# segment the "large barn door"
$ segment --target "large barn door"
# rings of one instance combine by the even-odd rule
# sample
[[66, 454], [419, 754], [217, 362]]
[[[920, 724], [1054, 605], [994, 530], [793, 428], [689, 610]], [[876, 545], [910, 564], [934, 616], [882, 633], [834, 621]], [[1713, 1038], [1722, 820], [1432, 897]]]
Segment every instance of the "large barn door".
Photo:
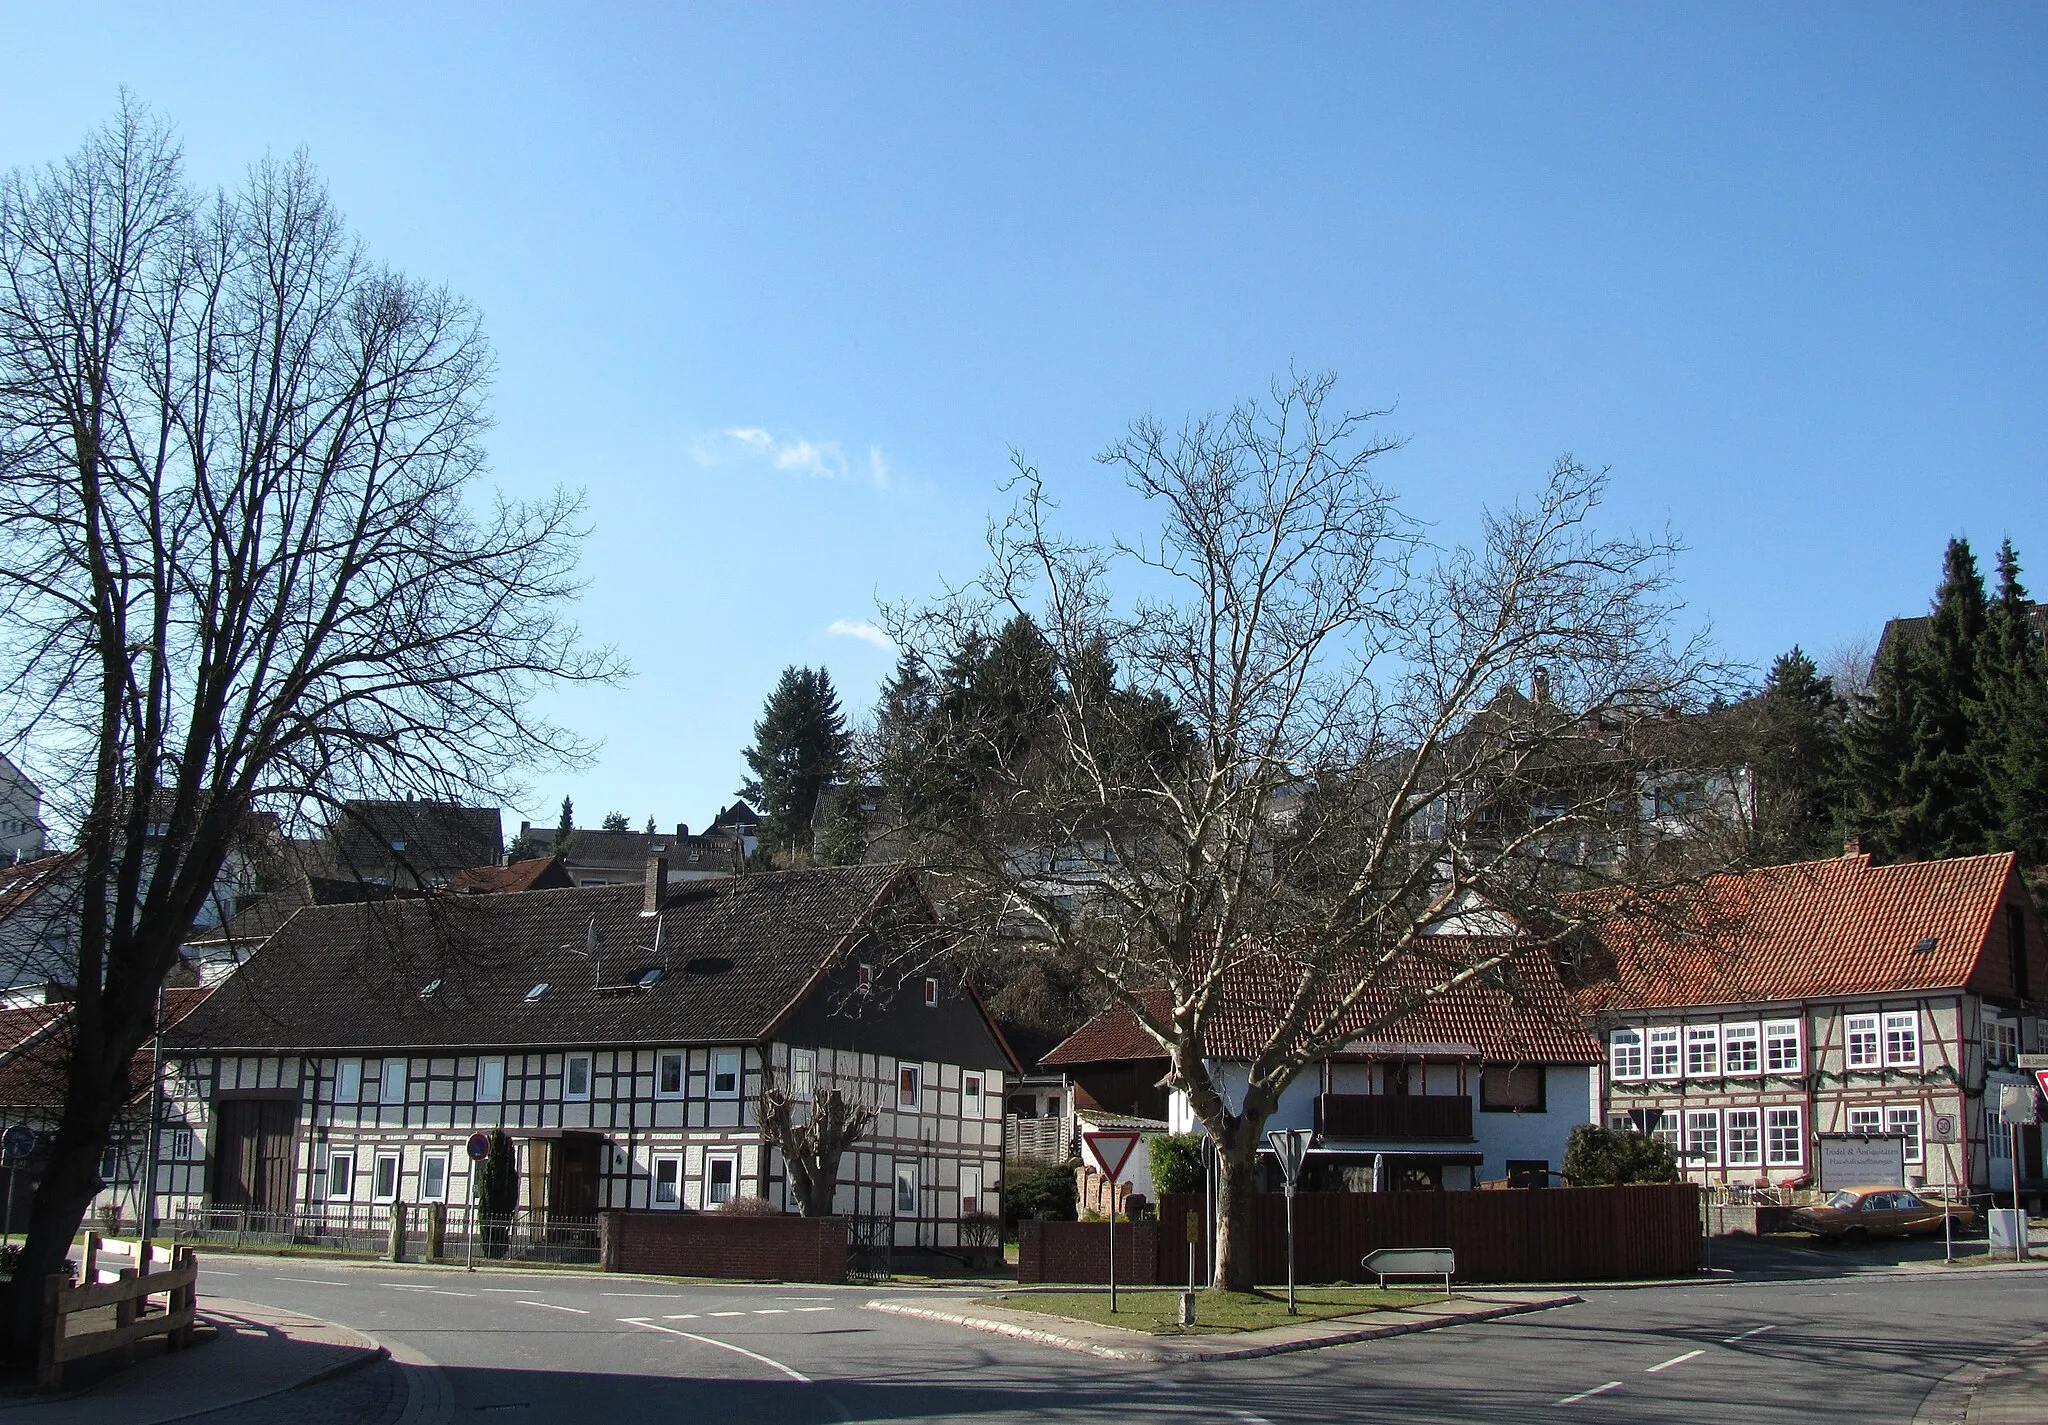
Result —
[[218, 1119], [211, 1195], [215, 1206], [258, 1212], [288, 1212], [293, 1200], [293, 1142], [298, 1104], [290, 1100], [229, 1098], [216, 1102]]

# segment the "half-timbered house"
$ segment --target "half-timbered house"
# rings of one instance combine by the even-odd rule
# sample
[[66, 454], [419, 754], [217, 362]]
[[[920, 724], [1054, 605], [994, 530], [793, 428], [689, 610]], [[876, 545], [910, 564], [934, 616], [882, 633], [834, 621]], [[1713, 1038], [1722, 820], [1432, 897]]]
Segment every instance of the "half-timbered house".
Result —
[[172, 1036], [158, 1210], [165, 1219], [221, 1208], [263, 1217], [318, 1212], [333, 1205], [471, 1201], [467, 1137], [501, 1127], [517, 1146], [521, 1212], [551, 1221], [587, 1220], [603, 1208], [709, 1209], [743, 1196], [795, 1211], [780, 1153], [762, 1142], [757, 1119], [763, 1085], [777, 1079], [800, 1099], [829, 1087], [875, 1104], [879, 1117], [841, 1164], [838, 1211], [893, 1221], [896, 1245], [952, 1247], [963, 1215], [996, 1210], [1008, 1050], [976, 997], [957, 983], [889, 969], [887, 927], [930, 914], [911, 873], [888, 865], [802, 870], [675, 884], [657, 857], [641, 884], [302, 908]]

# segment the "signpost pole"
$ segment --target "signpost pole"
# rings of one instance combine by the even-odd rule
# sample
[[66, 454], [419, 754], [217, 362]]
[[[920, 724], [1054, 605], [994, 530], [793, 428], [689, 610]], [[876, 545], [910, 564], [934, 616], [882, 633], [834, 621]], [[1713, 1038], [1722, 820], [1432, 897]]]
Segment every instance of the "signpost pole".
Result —
[[2016, 1121], [2007, 1123], [2009, 1139], [2013, 1214], [2015, 1263], [2025, 1259], [2027, 1233], [2024, 1216], [2020, 1208], [2020, 1162], [2018, 1146], [2019, 1125]]
[[1295, 1182], [1290, 1178], [1285, 1184], [1284, 1192], [1288, 1253], [1287, 1270], [1288, 1312], [1290, 1316], [1297, 1314], [1294, 1229], [1292, 1211], [1295, 1192]]
[[1083, 1133], [1083, 1144], [1102, 1172], [1108, 1186], [1109, 1311], [1117, 1313], [1116, 1257], [1115, 1229], [1118, 1206], [1117, 1186], [1122, 1170], [1142, 1136], [1141, 1132], [1129, 1130], [1100, 1130]]
[[1109, 1311], [1114, 1315], [1117, 1311], [1116, 1250], [1115, 1237], [1116, 1207], [1115, 1181], [1112, 1177], [1110, 1181], [1109, 1224], [1108, 1240], [1109, 1246], [1108, 1277], [1109, 1293]]

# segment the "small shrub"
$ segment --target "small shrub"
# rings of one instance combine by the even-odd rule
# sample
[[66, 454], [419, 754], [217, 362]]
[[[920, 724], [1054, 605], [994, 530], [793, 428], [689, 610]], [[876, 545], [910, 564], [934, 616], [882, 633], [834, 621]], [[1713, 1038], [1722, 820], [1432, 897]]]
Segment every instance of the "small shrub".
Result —
[[716, 1211], [724, 1215], [744, 1217], [761, 1217], [783, 1215], [780, 1209], [762, 1197], [736, 1195], [718, 1206]]
[[1012, 1225], [1023, 1219], [1075, 1221], [1077, 1200], [1076, 1172], [1079, 1162], [1070, 1160], [1029, 1170], [1007, 1179], [1002, 1203], [1006, 1222]]
[[1182, 1134], [1161, 1134], [1150, 1136], [1147, 1143], [1153, 1186], [1157, 1194], [1199, 1192], [1203, 1185], [1203, 1171], [1201, 1151], [1202, 1135], [1193, 1132]]
[[1681, 1181], [1675, 1153], [1665, 1141], [1642, 1134], [1587, 1124], [1574, 1129], [1569, 1137], [1561, 1171], [1569, 1186], [1593, 1186], [1671, 1183]]

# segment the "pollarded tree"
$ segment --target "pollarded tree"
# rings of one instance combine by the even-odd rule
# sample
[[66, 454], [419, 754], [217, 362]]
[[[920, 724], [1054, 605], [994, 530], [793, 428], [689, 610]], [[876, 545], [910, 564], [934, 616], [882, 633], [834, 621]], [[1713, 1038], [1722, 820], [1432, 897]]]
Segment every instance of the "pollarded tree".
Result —
[[[1602, 753], [1611, 730], [1702, 709], [1729, 684], [1700, 643], [1675, 631], [1670, 540], [1599, 537], [1589, 529], [1602, 478], [1563, 460], [1530, 503], [1486, 516], [1474, 548], [1430, 550], [1371, 471], [1390, 446], [1365, 417], [1332, 410], [1329, 378], [1312, 378], [1172, 434], [1145, 420], [1103, 456], [1159, 517], [1148, 537], [1101, 544], [1061, 536], [1044, 480], [1021, 466], [1019, 505], [991, 534], [991, 567], [976, 585], [925, 608], [893, 610], [891, 633], [935, 670], [1029, 622], [1043, 650], [1042, 715], [1020, 730], [1009, 703], [949, 697], [943, 673], [927, 749], [949, 777], [903, 807], [904, 841], [941, 915], [945, 951], [1027, 957], [1086, 977], [1099, 1000], [1121, 1007], [1156, 1045], [1222, 1159], [1216, 1286], [1249, 1286], [1245, 1233], [1254, 1156], [1282, 1089], [1307, 1066], [1470, 984], [1516, 989], [1519, 955], [1564, 950], [1599, 916], [1656, 910], [1651, 883], [1631, 895], [1574, 896], [1613, 881], [1612, 865], [1575, 853], [1636, 807], [1634, 771]], [[1211, 1034], [1226, 1015], [1256, 1047], [1228, 1070], [1213, 1057]], [[1473, 915], [1521, 924], [1524, 938], [1434, 933]]]
[[127, 107], [68, 160], [0, 183], [0, 659], [4, 726], [45, 785], [68, 790], [80, 856], [74, 1026], [64, 1098], [9, 1299], [7, 1332], [17, 1352], [33, 1346], [46, 1274], [56, 1270], [94, 1194], [110, 1123], [131, 1094], [130, 1067], [155, 1026], [158, 993], [235, 843], [259, 811], [309, 826], [347, 798], [405, 795], [464, 802], [515, 794], [519, 768], [579, 757], [584, 746], [531, 710], [537, 685], [611, 677], [615, 660], [581, 650], [567, 616], [580, 531], [574, 497], [475, 502], [490, 355], [475, 313], [454, 295], [374, 263], [350, 234], [306, 161], [259, 162], [235, 191], [204, 195], [187, 186], [169, 129]]
[[764, 816], [763, 842], [785, 852], [808, 853], [813, 843], [815, 818], [823, 795], [845, 773], [853, 745], [826, 669], [786, 667], [754, 728], [754, 743], [744, 754], [751, 776], [738, 793], [758, 807]]
[[827, 1077], [808, 1083], [795, 1082], [785, 1075], [769, 1077], [758, 1104], [762, 1142], [782, 1152], [791, 1192], [803, 1217], [832, 1215], [842, 1157], [869, 1132], [880, 1113], [870, 1097], [850, 1092]]

